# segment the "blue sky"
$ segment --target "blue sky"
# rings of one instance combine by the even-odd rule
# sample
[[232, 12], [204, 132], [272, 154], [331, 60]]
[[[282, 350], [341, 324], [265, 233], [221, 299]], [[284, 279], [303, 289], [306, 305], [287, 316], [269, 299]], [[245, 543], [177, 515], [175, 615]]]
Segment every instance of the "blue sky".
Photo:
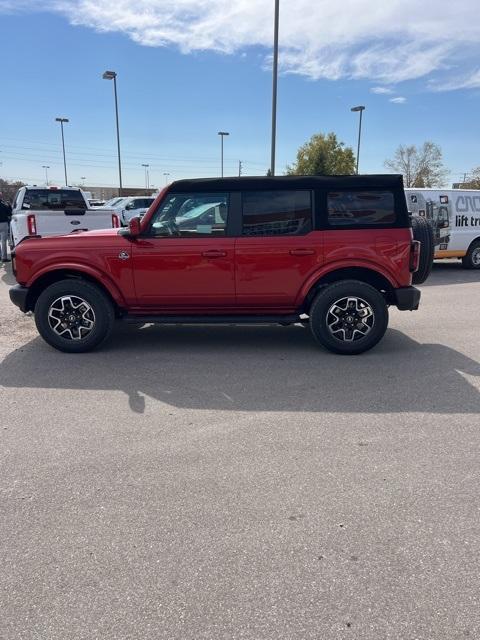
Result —
[[[219, 129], [231, 132], [225, 144], [225, 174], [234, 176], [242, 159], [245, 174], [264, 174], [270, 163], [271, 74], [269, 64], [272, 1], [239, 0], [235, 15], [224, 15], [226, 3], [213, 0], [190, 1], [132, 0], [60, 0], [49, 2], [0, 0], [0, 52], [4, 65], [0, 121], [0, 176], [32, 182], [44, 181], [43, 165], [50, 165], [49, 180], [61, 183], [63, 172], [59, 126], [54, 120], [57, 115], [71, 118], [65, 129], [69, 182], [111, 185], [117, 185], [113, 91], [112, 83], [101, 79], [102, 71], [113, 68], [118, 74], [122, 153], [125, 185], [144, 185], [143, 163], [150, 163], [150, 181], [157, 187], [165, 183], [164, 171], [172, 178], [219, 175], [220, 156]], [[480, 74], [477, 62], [479, 35], [462, 10], [475, 12], [472, 0], [463, 0], [456, 5], [455, 30], [451, 28], [449, 9], [436, 2], [435, 22], [430, 25], [427, 12], [413, 15], [409, 1], [390, 0], [398, 14], [352, 17], [349, 23], [343, 14], [329, 16], [329, 29], [324, 28], [324, 15], [316, 10], [334, 11], [330, 4], [320, 0], [309, 15], [307, 0], [298, 0], [299, 15], [281, 13], [282, 73], [279, 80], [277, 174], [294, 160], [297, 148], [314, 133], [333, 131], [348, 145], [355, 147], [359, 115], [349, 112], [352, 105], [366, 104], [360, 166], [362, 172], [384, 172], [383, 162], [399, 145], [433, 140], [442, 147], [451, 182], [480, 164]], [[397, 27], [372, 40], [364, 35], [384, 24], [393, 26]]]

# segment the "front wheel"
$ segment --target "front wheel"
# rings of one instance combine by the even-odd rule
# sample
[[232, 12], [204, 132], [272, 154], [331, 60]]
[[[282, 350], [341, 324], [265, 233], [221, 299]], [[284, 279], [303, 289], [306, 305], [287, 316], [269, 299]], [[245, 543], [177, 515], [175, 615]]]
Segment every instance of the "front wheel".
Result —
[[40, 334], [46, 342], [57, 349], [65, 352], [76, 353], [85, 352], [93, 349], [102, 343], [111, 333], [114, 321], [114, 312], [112, 304], [105, 294], [95, 285], [85, 281], [73, 279], [67, 279], [55, 283], [46, 288], [40, 295], [36, 303], [34, 312], [36, 325]]
[[331, 284], [320, 291], [313, 302], [310, 311], [310, 326], [315, 339], [324, 347], [333, 352], [348, 355], [358, 354], [367, 351], [376, 345], [384, 335], [388, 325], [388, 308], [384, 297], [378, 290], [366, 283], [354, 280], [346, 280]]
[[468, 250], [467, 254], [462, 258], [462, 266], [467, 269], [480, 269], [480, 241], [476, 241], [471, 244]]

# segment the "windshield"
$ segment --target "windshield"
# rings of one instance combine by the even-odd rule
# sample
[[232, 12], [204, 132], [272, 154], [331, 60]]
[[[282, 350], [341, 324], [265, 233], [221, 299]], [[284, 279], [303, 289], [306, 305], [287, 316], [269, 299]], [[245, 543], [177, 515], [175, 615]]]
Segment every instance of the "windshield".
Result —
[[111, 207], [114, 206], [115, 208], [124, 207], [127, 203], [129, 200], [129, 198], [127, 197], [123, 197], [119, 199], [113, 204], [108, 205]]
[[105, 202], [105, 206], [111, 207], [119, 203], [123, 198], [115, 197], [117, 198], [114, 198]]

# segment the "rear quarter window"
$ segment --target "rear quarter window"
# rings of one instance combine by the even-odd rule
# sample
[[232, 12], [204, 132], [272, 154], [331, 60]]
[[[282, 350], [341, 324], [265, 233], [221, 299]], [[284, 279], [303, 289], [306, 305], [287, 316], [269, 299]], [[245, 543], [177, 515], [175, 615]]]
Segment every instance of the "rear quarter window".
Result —
[[395, 225], [397, 221], [394, 192], [389, 191], [365, 190], [359, 191], [343, 190], [341, 191], [331, 191], [327, 193], [327, 210], [328, 226], [333, 227], [378, 227]]

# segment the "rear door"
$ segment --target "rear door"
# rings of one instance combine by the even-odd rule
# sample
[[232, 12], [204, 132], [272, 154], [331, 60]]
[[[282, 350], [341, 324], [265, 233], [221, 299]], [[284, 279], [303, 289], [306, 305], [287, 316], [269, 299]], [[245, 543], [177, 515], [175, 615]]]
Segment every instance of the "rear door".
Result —
[[279, 311], [293, 309], [302, 286], [309, 276], [323, 262], [322, 247], [322, 233], [312, 231], [313, 208], [314, 191], [304, 190], [285, 189], [272, 191], [246, 191], [242, 193], [242, 221], [240, 235], [235, 242], [237, 306], [240, 310], [262, 312], [276, 309]]

